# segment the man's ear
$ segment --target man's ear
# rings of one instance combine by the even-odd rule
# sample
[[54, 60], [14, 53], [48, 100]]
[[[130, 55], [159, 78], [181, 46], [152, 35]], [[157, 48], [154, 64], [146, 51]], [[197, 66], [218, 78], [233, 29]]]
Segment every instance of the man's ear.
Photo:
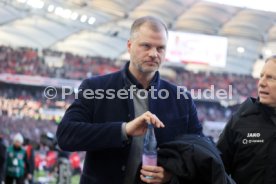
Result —
[[129, 51], [130, 53], [131, 43], [132, 45], [130, 38], [127, 42], [128, 53]]

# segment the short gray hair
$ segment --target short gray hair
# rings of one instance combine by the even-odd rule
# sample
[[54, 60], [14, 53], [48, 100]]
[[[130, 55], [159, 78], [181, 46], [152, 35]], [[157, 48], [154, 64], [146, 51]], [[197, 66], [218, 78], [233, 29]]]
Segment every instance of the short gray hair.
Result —
[[166, 30], [166, 35], [168, 38], [168, 29], [166, 25], [162, 20], [152, 16], [146, 16], [139, 18], [134, 21], [131, 27], [130, 33], [130, 37], [133, 37], [134, 34], [142, 25], [147, 24], [148, 24], [153, 31], [160, 32], [164, 27], [165, 32]]
[[271, 60], [275, 62], [276, 62], [276, 55], [273, 55], [269, 57], [265, 60], [265, 64], [266, 63]]

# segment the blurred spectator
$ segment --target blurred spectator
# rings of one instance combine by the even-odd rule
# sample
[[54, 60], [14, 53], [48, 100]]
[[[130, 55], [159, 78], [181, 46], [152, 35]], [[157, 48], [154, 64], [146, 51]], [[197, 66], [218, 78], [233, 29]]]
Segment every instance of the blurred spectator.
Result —
[[28, 178], [32, 177], [29, 174], [29, 165], [27, 160], [27, 156], [25, 151], [22, 145], [23, 145], [23, 136], [19, 133], [18, 133], [14, 136], [13, 141], [13, 145], [10, 146], [7, 151], [7, 156], [6, 173], [5, 184], [13, 184], [14, 182], [17, 184], [24, 184], [24, 174], [28, 175]]
[[71, 165], [73, 172], [72, 170], [73, 174], [72, 172], [73, 175], [80, 174], [81, 172], [81, 160], [79, 154], [76, 152], [72, 152], [74, 153], [71, 153], [69, 158]]
[[49, 150], [46, 154], [46, 169], [49, 173], [53, 173], [55, 169], [57, 162], [57, 155], [56, 151], [52, 150]]
[[26, 172], [25, 175], [25, 177], [28, 182], [28, 184], [33, 184], [34, 182], [34, 177], [33, 179], [35, 166], [34, 149], [31, 143], [29, 138], [25, 138], [24, 143], [24, 148], [26, 152], [27, 157], [27, 161], [29, 165], [29, 174], [28, 176]]
[[70, 157], [70, 153], [66, 151], [64, 151], [57, 145], [58, 156], [57, 169], [57, 176], [58, 174], [57, 180], [57, 184], [66, 184], [70, 183], [71, 179], [71, 175], [72, 175], [70, 162], [69, 157]]

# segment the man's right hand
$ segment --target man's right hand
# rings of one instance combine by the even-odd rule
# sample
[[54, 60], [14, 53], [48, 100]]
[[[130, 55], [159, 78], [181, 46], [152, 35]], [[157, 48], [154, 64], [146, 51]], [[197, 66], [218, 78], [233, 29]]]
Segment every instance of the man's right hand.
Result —
[[129, 136], [140, 136], [145, 134], [147, 129], [147, 123], [151, 123], [152, 124], [156, 127], [159, 128], [163, 128], [165, 127], [163, 123], [160, 121], [156, 115], [151, 113], [151, 112], [148, 111], [143, 114], [139, 116], [133, 120], [127, 123], [126, 126], [126, 134]]

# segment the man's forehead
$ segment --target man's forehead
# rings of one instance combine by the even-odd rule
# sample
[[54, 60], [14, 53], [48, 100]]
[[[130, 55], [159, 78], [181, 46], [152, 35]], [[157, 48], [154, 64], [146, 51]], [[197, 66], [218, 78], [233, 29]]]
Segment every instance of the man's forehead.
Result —
[[261, 74], [265, 73], [269, 73], [275, 75], [276, 75], [276, 71], [275, 73], [276, 69], [276, 62], [271, 60], [269, 61], [267, 61], [264, 66], [261, 72]]

